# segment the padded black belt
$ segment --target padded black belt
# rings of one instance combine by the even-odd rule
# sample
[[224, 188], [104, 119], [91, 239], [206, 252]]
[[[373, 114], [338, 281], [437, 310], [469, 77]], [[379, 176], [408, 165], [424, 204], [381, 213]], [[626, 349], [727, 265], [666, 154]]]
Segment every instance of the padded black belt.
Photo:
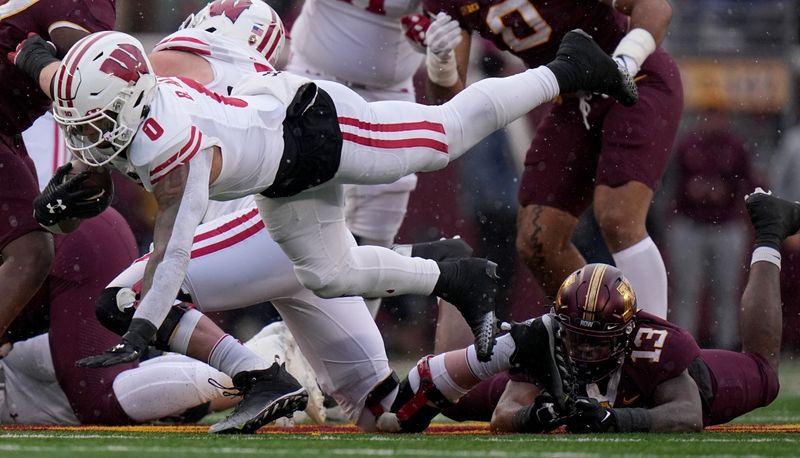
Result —
[[289, 197], [308, 189], [322, 184], [332, 179], [338, 170], [341, 157], [342, 137], [334, 104], [329, 95], [313, 83], [307, 83], [299, 88], [294, 98], [287, 108], [286, 118], [283, 123], [284, 151], [273, 184], [260, 194], [270, 198]]

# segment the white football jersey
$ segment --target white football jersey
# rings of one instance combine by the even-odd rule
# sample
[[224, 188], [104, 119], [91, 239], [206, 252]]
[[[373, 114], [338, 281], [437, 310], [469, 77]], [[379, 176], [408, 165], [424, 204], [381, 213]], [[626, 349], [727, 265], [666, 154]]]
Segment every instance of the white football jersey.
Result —
[[378, 88], [392, 88], [402, 84], [410, 84], [411, 79], [425, 56], [414, 50], [405, 36], [399, 20], [402, 16], [417, 12], [420, 6], [420, 0], [306, 0], [302, 10], [291, 31], [291, 60], [299, 60], [301, 66], [308, 65], [321, 73], [308, 75], [315, 79], [331, 79]]
[[234, 85], [242, 76], [256, 72], [273, 71], [274, 69], [261, 54], [237, 41], [204, 30], [188, 28], [176, 32], [164, 38], [153, 48], [153, 52], [157, 51], [170, 50], [188, 52], [201, 56], [211, 65], [214, 73], [214, 81], [204, 85], [212, 91], [229, 96]]
[[231, 200], [262, 191], [272, 184], [283, 152], [283, 123], [286, 107], [274, 97], [266, 95], [255, 97], [230, 97], [213, 92], [195, 81], [187, 78], [159, 78], [158, 90], [149, 113], [129, 147], [129, 160], [145, 189], [152, 192], [153, 186], [178, 167], [188, 162], [200, 151], [215, 145], [221, 147], [223, 162], [220, 175], [210, 187], [210, 197], [216, 200]]
[[[253, 49], [219, 34], [211, 33], [204, 30], [189, 28], [174, 33], [164, 38], [154, 47], [153, 51], [170, 50], [188, 52], [201, 56], [211, 65], [214, 75], [214, 80], [204, 86], [222, 95], [229, 95], [235, 85], [243, 76], [257, 72], [270, 71], [275, 70], [264, 57]], [[244, 198], [227, 201], [210, 201], [202, 221], [211, 221], [221, 216], [255, 205], [251, 195]]]

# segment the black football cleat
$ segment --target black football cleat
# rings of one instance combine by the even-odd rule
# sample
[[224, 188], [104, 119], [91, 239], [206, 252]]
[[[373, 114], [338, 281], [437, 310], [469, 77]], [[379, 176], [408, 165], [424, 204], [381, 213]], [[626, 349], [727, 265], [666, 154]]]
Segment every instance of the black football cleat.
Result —
[[779, 250], [784, 239], [800, 231], [800, 203], [788, 201], [777, 197], [759, 187], [745, 198], [745, 204], [755, 231], [755, 246], [769, 246]]
[[424, 242], [407, 245], [395, 245], [392, 249], [405, 255], [438, 261], [450, 261], [465, 258], [472, 256], [473, 248], [464, 240], [457, 236], [452, 238], [443, 238], [439, 240], [430, 242]]
[[638, 90], [632, 76], [618, 66], [616, 62], [598, 46], [591, 36], [578, 28], [567, 33], [562, 40], [554, 60], [546, 65], [555, 74], [561, 93], [565, 94], [582, 90], [606, 94], [616, 99], [624, 106], [633, 106], [638, 100]]
[[497, 264], [486, 259], [478, 258], [465, 258], [455, 261], [439, 262], [440, 276], [433, 293], [454, 305], [462, 315], [473, 332], [477, 358], [481, 361], [488, 361], [491, 357], [495, 341], [496, 328], [495, 303], [495, 297], [497, 293]]
[[237, 433], [247, 434], [254, 433], [262, 426], [282, 417], [290, 417], [296, 411], [305, 409], [308, 401], [308, 394], [305, 388], [290, 374], [286, 371], [285, 364], [279, 364], [275, 362], [269, 369], [240, 372], [233, 377], [234, 390], [239, 390], [231, 395], [243, 396], [240, 402], [235, 408], [232, 413], [223, 420], [211, 426], [208, 432], [224, 434]]
[[563, 332], [559, 323], [551, 314], [546, 314], [540, 317], [523, 322], [503, 323], [503, 330], [509, 330], [515, 345], [515, 350], [509, 359], [511, 366], [510, 373], [523, 373], [536, 379], [543, 385], [545, 390], [555, 399], [560, 411], [564, 413], [570, 413], [574, 408], [574, 402], [577, 398], [575, 372], [568, 355], [562, 336]]

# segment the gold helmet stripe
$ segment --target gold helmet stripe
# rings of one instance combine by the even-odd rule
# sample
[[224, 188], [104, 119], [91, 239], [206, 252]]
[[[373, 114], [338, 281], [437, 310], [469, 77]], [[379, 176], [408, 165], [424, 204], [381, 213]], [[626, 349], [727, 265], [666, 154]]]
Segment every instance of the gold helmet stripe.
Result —
[[602, 265], [596, 267], [593, 271], [590, 279], [589, 286], [586, 295], [585, 305], [583, 319], [586, 320], [593, 321], [602, 282], [604, 276], [607, 268], [607, 266]]

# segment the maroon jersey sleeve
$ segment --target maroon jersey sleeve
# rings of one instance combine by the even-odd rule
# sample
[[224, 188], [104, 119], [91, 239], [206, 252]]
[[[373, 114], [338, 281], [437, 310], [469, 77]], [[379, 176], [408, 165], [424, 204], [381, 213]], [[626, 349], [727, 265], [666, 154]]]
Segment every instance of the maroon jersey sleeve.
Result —
[[[21, 138], [0, 135], [0, 251], [14, 240], [32, 231], [43, 230], [36, 222], [33, 217], [33, 200], [39, 193], [38, 182], [34, 166], [21, 144]], [[14, 146], [14, 142], [19, 142], [19, 147]]]
[[638, 322], [633, 334], [632, 349], [624, 362], [620, 390], [615, 407], [624, 407], [647, 406], [659, 384], [679, 375], [688, 368], [690, 363], [700, 355], [700, 348], [692, 336], [685, 330], [667, 321], [640, 311]]
[[[87, 30], [89, 33], [113, 28], [115, 17], [115, 2], [111, 0], [58, 0], [22, 1], [10, 2], [6, 0], [0, 0], [2, 21], [0, 21], [0, 54], [4, 59], [8, 52], [15, 50], [17, 45], [27, 37], [28, 33], [34, 32], [49, 40], [49, 31], [61, 25]], [[0, 132], [9, 134], [19, 133], [31, 125], [33, 121], [44, 113], [49, 105], [49, 99], [38, 89], [38, 82], [33, 81], [13, 65], [0, 65]]]
[[42, 14], [43, 24], [49, 33], [51, 28], [55, 28], [63, 23], [64, 26], [77, 26], [91, 33], [100, 31], [113, 29], [115, 21], [115, 2], [111, 0], [81, 0], [66, 2], [57, 0], [46, 2], [50, 6]]

